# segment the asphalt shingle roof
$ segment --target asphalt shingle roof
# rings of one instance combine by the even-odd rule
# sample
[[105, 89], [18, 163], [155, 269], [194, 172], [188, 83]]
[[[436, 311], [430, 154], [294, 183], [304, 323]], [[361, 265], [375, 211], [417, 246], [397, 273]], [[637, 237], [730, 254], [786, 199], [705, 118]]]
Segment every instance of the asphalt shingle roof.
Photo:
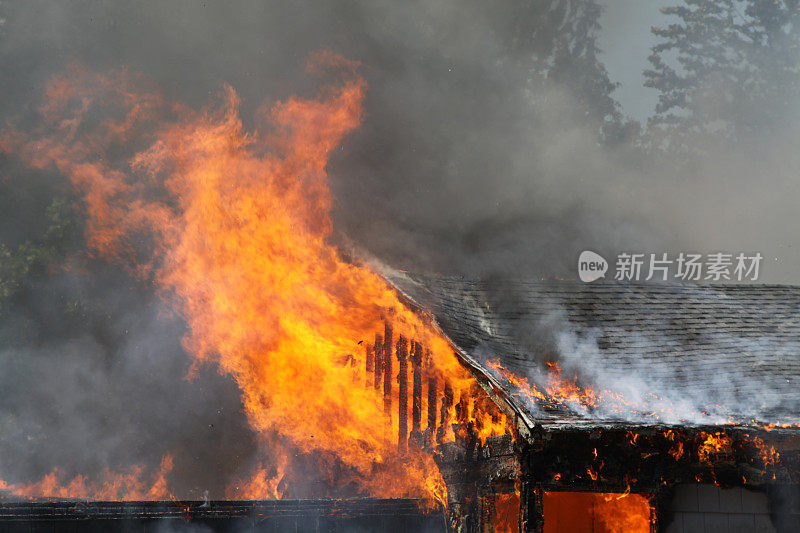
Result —
[[[755, 422], [786, 424], [800, 422], [800, 287], [769, 285], [705, 285], [643, 284], [472, 280], [448, 277], [397, 274], [388, 277], [398, 289], [428, 312], [467, 360], [491, 377], [506, 391], [512, 402], [532, 424], [584, 426], [623, 422], [641, 424], [711, 424], [725, 422], [749, 425]], [[554, 375], [545, 362], [556, 360], [563, 370], [560, 375], [592, 387], [601, 396], [594, 406], [580, 401], [534, 401], [497, 370], [498, 363], [540, 390], [552, 385]]]

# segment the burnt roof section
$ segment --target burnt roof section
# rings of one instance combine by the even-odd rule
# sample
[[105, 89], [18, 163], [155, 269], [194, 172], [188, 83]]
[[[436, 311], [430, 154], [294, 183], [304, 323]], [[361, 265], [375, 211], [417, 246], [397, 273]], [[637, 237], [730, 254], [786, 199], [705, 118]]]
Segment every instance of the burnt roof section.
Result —
[[[758, 426], [762, 423], [795, 424], [800, 420], [800, 287], [768, 285], [705, 285], [597, 283], [481, 280], [400, 274], [389, 275], [390, 281], [411, 300], [430, 313], [467, 362], [500, 387], [528, 426], [587, 427], [624, 424], [647, 425], [709, 425], [729, 422], [742, 426]], [[580, 384], [590, 384], [602, 396], [594, 404], [563, 398], [531, 399], [497, 370], [497, 363], [544, 391], [554, 381], [546, 361], [559, 362], [564, 377], [577, 377]]]

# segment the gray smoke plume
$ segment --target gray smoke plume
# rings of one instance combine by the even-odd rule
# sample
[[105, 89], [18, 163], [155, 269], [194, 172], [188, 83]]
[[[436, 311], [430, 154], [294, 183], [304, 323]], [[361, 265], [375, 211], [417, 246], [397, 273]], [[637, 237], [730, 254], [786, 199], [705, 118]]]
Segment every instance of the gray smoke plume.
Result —
[[[666, 333], [672, 329], [665, 323], [663, 330], [639, 332], [607, 325], [587, 328], [570, 323], [565, 313], [552, 312], [543, 317], [515, 318], [512, 324], [503, 324], [493, 318], [483, 322], [486, 332], [510, 344], [483, 343], [470, 350], [487, 372], [506, 385], [514, 398], [536, 419], [549, 420], [554, 407], [588, 422], [624, 421], [633, 423], [679, 425], [710, 425], [734, 423], [798, 424], [800, 419], [796, 414], [800, 403], [797, 393], [798, 379], [793, 372], [780, 372], [796, 357], [800, 344], [775, 335], [766, 334], [759, 338], [737, 336], [724, 332], [707, 332], [687, 343], [687, 334]], [[505, 371], [509, 369], [546, 398], [536, 396], [527, 389], [508, 381]], [[557, 372], [548, 367], [545, 362], [558, 364]], [[522, 358], [527, 364], [517, 366], [514, 358]], [[612, 349], [603, 348], [610, 343], [616, 344]], [[505, 365], [502, 370], [495, 367], [497, 363]], [[569, 395], [572, 386], [577, 394]]]
[[123, 474], [136, 465], [146, 466], [142, 480], [149, 485], [163, 455], [172, 454], [174, 466], [168, 478], [176, 495], [201, 500], [206, 489], [216, 498], [224, 498], [226, 485], [257, 448], [242, 411], [239, 392], [232, 379], [220, 377], [215, 368], [203, 368], [194, 378], [188, 378], [189, 360], [179, 343], [185, 326], [153, 295], [138, 288], [128, 288], [127, 273], [103, 266], [91, 270], [92, 277], [65, 272], [28, 288], [26, 296], [29, 305], [17, 307], [14, 315], [4, 317], [0, 329], [0, 388], [3, 400], [0, 406], [0, 471], [4, 480], [13, 483], [37, 481], [57, 467], [62, 484], [81, 474], [91, 481], [102, 481], [104, 470]]
[[[608, 391], [620, 395], [625, 403], [607, 397], [590, 413], [576, 404], [572, 407], [586, 415], [596, 418], [674, 424], [719, 424], [757, 420], [765, 423], [796, 424], [800, 422], [797, 412], [800, 402], [796, 393], [798, 383], [795, 375], [785, 377], [772, 372], [763, 372], [763, 368], [780, 369], [798, 353], [799, 344], [768, 334], [756, 339], [716, 332], [704, 334], [697, 342], [703, 349], [687, 350], [680, 336], [658, 335], [642, 335], [625, 330], [616, 332], [614, 328], [578, 333], [572, 328], [562, 327], [556, 333], [558, 351], [565, 376], [579, 375], [583, 383], [589, 383], [596, 391]], [[603, 352], [598, 343], [602, 335], [608, 337], [619, 336], [625, 338], [627, 348], [622, 358]], [[682, 355], [679, 362], [672, 358], [659, 357], [665, 346]], [[540, 375], [531, 379], [542, 382], [547, 378]], [[719, 354], [720, 347], [725, 347], [726, 352]]]

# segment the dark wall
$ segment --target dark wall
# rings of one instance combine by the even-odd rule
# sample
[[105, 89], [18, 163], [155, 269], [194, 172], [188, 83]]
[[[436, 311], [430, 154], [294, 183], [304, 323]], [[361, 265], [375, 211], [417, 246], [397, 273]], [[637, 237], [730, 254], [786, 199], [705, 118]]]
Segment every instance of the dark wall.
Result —
[[146, 533], [235, 533], [289, 531], [347, 532], [351, 533], [373, 531], [406, 533], [411, 532], [431, 533], [445, 531], [444, 518], [440, 511], [422, 509], [418, 500], [359, 499], [355, 500], [305, 500], [218, 502], [54, 502], [20, 503], [0, 505], [0, 533], [44, 532], [53, 533], [115, 532]]

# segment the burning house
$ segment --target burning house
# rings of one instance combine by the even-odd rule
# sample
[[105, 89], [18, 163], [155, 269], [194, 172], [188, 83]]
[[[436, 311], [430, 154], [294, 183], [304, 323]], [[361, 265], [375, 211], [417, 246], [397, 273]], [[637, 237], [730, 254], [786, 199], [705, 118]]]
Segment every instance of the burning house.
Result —
[[482, 445], [468, 439], [442, 446], [438, 457], [450, 491], [449, 509], [451, 524], [456, 530], [477, 531], [503, 523], [494, 530], [600, 532], [800, 531], [800, 453], [800, 432], [797, 428], [800, 331], [800, 293], [795, 287], [580, 284], [569, 282], [485, 282], [433, 277], [395, 277], [393, 283], [430, 314], [491, 397], [513, 421], [515, 439], [489, 439]]
[[457, 387], [433, 368], [429, 346], [397, 334], [390, 320], [363, 346], [364, 356], [345, 359], [344, 366], [364, 365], [352, 386], [380, 397], [396, 456], [406, 461], [421, 452], [433, 456], [446, 487], [446, 500], [435, 506], [411, 499], [377, 499], [196, 502], [108, 502], [24, 500], [0, 506], [0, 529], [19, 532], [37, 524], [49, 531], [126, 528], [146, 532], [156, 522], [216, 531], [328, 530], [511, 531], [597, 533], [625, 532], [796, 531], [800, 528], [800, 433], [797, 424], [798, 357], [800, 292], [794, 287], [583, 284], [568, 282], [496, 282], [393, 274], [389, 278], [409, 307], [439, 328], [475, 379], [472, 388]]
[[[0, 151], [24, 168], [61, 175], [85, 213], [86, 257], [116, 264], [181, 318], [181, 346], [193, 369], [211, 367], [230, 380], [240, 397], [241, 415], [255, 442], [251, 463], [221, 479], [214, 499], [188, 501], [169, 487], [175, 451], [164, 443], [160, 469], [151, 455], [128, 471], [94, 470], [100, 480], [71, 469], [72, 479], [61, 477], [57, 459], [41, 458], [50, 475], [22, 470], [1, 481], [0, 531], [150, 530], [161, 527], [221, 531], [325, 530], [602, 532], [797, 531], [800, 527], [800, 429], [800, 321], [800, 290], [791, 287], [483, 281], [379, 272], [338, 248], [331, 211], [335, 203], [327, 176], [328, 161], [362, 120], [367, 83], [358, 73], [358, 63], [323, 50], [310, 56], [306, 71], [330, 79], [314, 98], [294, 96], [264, 106], [255, 129], [247, 129], [237, 91], [226, 85], [215, 102], [200, 110], [170, 100], [127, 70], [103, 74], [72, 67], [46, 83], [43, 105], [31, 111], [31, 125], [11, 125], [0, 134]], [[184, 454], [184, 471], [206, 467]], [[159, 347], [140, 350], [155, 358]]]

